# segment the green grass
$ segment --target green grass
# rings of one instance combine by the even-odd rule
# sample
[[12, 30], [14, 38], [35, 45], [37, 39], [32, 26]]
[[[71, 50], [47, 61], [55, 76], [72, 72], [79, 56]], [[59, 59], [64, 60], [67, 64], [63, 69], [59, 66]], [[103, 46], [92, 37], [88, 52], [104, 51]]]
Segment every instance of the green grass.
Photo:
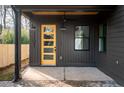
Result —
[[0, 80], [12, 80], [13, 78], [14, 69], [14, 65], [12, 65], [0, 71]]
[[0, 80], [12, 80], [13, 78], [13, 72], [8, 73], [4, 74], [1, 74], [1, 71], [0, 74]]

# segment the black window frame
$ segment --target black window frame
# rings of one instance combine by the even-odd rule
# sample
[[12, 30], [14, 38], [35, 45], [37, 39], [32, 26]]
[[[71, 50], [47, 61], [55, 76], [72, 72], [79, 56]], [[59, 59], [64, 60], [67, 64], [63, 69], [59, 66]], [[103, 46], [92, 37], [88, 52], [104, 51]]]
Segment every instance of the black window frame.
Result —
[[[90, 26], [88, 25], [75, 25], [74, 28], [74, 51], [89, 51], [90, 49]], [[87, 36], [79, 37], [81, 38], [88, 39], [88, 45], [87, 49], [82, 49], [84, 48], [80, 49], [75, 49], [75, 39], [78, 37], [75, 37], [76, 26], [88, 26], [89, 28], [89, 34], [87, 38]]]
[[[98, 41], [98, 49], [99, 53], [105, 53], [106, 51], [106, 44], [107, 46], [106, 42], [106, 38], [107, 28], [107, 24], [106, 23], [104, 24], [99, 24], [99, 28]], [[102, 50], [99, 50], [100, 46], [99, 42], [100, 38], [103, 42], [103, 46], [101, 45], [103, 48]], [[101, 30], [100, 26], [102, 25], [103, 34], [104, 35], [100, 36], [100, 30], [101, 32], [100, 28]]]

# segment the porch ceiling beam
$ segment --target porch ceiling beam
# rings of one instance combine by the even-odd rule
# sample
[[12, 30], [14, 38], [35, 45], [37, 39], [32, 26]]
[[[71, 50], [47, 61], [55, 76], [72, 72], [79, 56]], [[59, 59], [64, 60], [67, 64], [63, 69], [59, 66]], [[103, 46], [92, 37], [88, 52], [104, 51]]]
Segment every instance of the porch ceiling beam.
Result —
[[95, 15], [99, 13], [97, 12], [32, 12], [32, 14], [37, 15]]

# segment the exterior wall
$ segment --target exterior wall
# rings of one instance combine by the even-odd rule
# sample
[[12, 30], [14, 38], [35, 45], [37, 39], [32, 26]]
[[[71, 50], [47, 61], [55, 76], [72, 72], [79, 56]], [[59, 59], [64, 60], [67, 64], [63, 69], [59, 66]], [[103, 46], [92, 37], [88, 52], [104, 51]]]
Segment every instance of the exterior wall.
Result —
[[30, 48], [29, 61], [29, 65], [34, 66], [40, 66], [40, 38], [39, 40], [40, 36], [40, 30], [39, 26], [36, 22], [32, 20], [33, 24], [32, 22], [33, 27], [36, 27], [30, 30]]
[[[41, 54], [40, 55], [41, 50], [40, 46], [41, 44], [40, 39], [41, 41], [41, 36], [40, 38], [41, 32], [40, 30], [41, 24], [56, 24], [57, 26], [57, 39], [56, 43], [57, 43], [56, 49], [57, 61], [57, 66], [95, 66], [94, 51], [95, 51], [94, 40], [95, 38], [94, 33], [96, 29], [95, 27], [97, 23], [96, 20], [97, 16], [66, 16], [70, 19], [73, 19], [69, 21], [67, 21], [66, 26], [67, 26], [67, 30], [65, 31], [60, 31], [60, 27], [62, 22], [63, 21], [62, 16], [33, 16], [32, 19], [33, 24], [36, 28], [35, 31], [31, 31], [30, 38], [31, 36], [30, 53], [30, 65], [35, 66], [40, 66]], [[77, 25], [89, 25], [90, 27], [90, 47], [89, 51], [75, 51], [74, 48], [74, 27]], [[61, 61], [59, 58], [61, 55], [63, 58]]]
[[[88, 23], [81, 21], [83, 22], [77, 23], [69, 23], [65, 25], [68, 27], [65, 27], [69, 30], [61, 32], [62, 43], [60, 44], [62, 48], [61, 50], [61, 54], [63, 58], [63, 60], [60, 60], [60, 65], [69, 66], [95, 66], [94, 53], [94, 31], [95, 29], [93, 24], [92, 23]], [[75, 29], [75, 26], [78, 25], [89, 25], [90, 29], [90, 35], [89, 46], [90, 46], [88, 51], [75, 51], [74, 48], [75, 40], [74, 42], [75, 38], [74, 40], [75, 31], [74, 33]]]
[[[124, 70], [123, 72], [124, 68], [124, 6], [117, 6], [113, 13], [110, 16], [107, 20], [107, 27], [108, 25], [107, 32], [107, 49], [105, 53], [98, 53], [97, 58], [97, 67], [103, 71], [107, 74], [114, 78], [118, 83], [119, 81], [119, 83], [124, 85]], [[98, 43], [95, 44], [98, 45]], [[118, 60], [118, 64], [117, 62]], [[97, 48], [98, 50], [98, 47]]]

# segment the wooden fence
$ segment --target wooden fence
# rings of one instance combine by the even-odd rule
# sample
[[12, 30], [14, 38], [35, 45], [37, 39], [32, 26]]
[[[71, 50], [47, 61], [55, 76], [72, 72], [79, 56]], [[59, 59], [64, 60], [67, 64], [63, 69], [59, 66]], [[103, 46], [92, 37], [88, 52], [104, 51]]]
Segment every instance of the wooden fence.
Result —
[[[15, 54], [14, 50], [15, 50], [14, 44], [0, 44], [0, 68], [2, 68], [8, 66], [12, 64], [14, 64], [15, 56], [14, 52]], [[24, 44], [22, 45], [21, 46], [21, 60], [23, 60], [29, 58], [29, 45], [28, 44]]]

